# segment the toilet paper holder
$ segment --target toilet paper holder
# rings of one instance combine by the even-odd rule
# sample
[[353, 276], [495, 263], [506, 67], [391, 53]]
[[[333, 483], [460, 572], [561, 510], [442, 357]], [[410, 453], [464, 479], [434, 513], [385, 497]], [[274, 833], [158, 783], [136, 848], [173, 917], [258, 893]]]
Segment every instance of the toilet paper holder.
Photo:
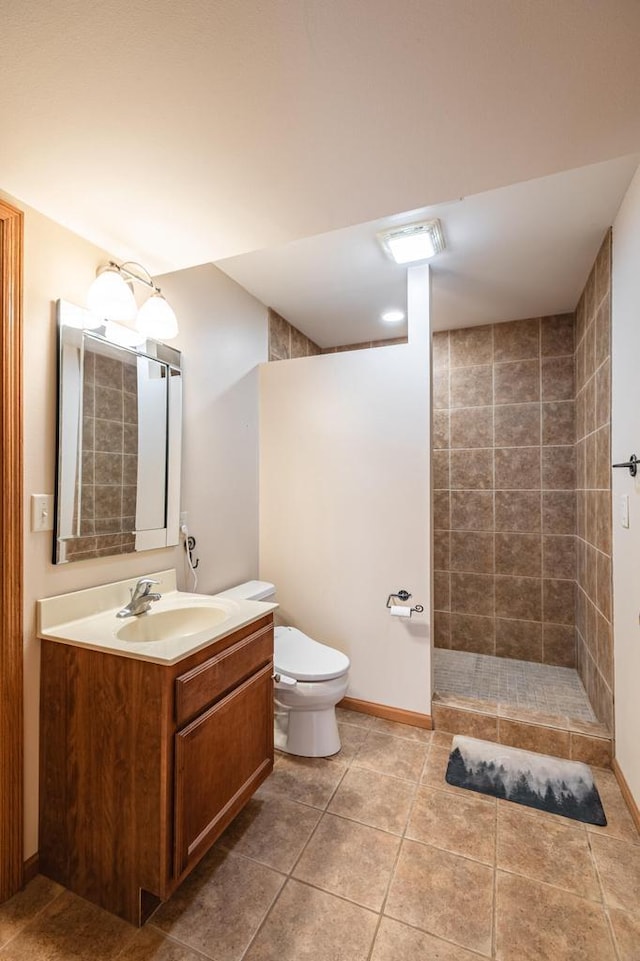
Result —
[[[389, 594], [386, 604], [387, 609], [392, 607], [392, 599], [398, 599], [405, 602], [413, 596], [407, 591], [402, 589], [395, 593]], [[418, 604], [410, 608], [410, 614], [415, 613], [421, 613], [425, 610], [422, 605]]]

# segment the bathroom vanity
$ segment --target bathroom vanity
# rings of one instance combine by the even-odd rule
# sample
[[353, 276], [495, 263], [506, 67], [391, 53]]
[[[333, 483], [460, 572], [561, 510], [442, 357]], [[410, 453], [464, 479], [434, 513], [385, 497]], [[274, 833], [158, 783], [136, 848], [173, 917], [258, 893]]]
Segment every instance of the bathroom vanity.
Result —
[[[182, 638], [173, 626], [173, 637], [122, 642], [131, 623], [141, 639], [148, 624], [172, 625], [196, 606], [199, 612], [221, 610], [215, 599], [175, 591], [164, 596], [152, 613], [116, 623], [116, 605], [84, 617], [53, 623], [68, 614], [54, 608], [60, 597], [39, 602], [39, 634], [43, 638], [41, 674], [41, 756], [39, 866], [43, 874], [134, 924], [143, 924], [159, 902], [168, 898], [273, 769], [273, 617], [271, 604], [224, 602], [220, 623]], [[80, 599], [74, 613], [89, 609], [85, 591], [66, 597]], [[104, 595], [100, 604], [112, 604], [113, 596]]]

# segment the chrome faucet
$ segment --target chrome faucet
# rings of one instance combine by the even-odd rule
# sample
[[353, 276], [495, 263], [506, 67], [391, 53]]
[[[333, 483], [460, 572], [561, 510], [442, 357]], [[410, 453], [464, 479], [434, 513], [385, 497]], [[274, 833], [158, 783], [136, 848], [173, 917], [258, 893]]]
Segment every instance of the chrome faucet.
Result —
[[151, 587], [158, 584], [159, 581], [148, 578], [142, 578], [137, 583], [134, 589], [131, 590], [131, 599], [129, 603], [116, 614], [117, 618], [123, 618], [131, 616], [136, 616], [148, 612], [152, 603], [161, 599], [161, 594], [151, 592]]

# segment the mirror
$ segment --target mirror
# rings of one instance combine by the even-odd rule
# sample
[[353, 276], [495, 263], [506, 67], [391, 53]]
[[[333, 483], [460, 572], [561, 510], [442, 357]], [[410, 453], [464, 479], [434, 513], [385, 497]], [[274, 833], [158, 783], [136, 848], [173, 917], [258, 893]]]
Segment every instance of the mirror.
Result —
[[56, 564], [176, 545], [179, 540], [179, 499], [182, 385], [180, 352], [152, 339], [137, 346], [127, 346], [114, 342], [114, 332], [128, 333], [127, 329], [109, 323], [90, 330], [92, 318], [88, 311], [58, 300], [58, 438], [53, 560]]

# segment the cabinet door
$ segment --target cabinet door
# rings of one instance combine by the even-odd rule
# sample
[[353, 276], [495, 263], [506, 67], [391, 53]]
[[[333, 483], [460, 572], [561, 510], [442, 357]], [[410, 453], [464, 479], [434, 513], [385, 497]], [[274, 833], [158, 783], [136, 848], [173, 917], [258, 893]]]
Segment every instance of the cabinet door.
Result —
[[273, 768], [273, 700], [272, 665], [270, 664], [251, 677], [181, 731], [175, 735], [175, 876], [179, 877], [189, 867], [198, 860], [222, 832]]

